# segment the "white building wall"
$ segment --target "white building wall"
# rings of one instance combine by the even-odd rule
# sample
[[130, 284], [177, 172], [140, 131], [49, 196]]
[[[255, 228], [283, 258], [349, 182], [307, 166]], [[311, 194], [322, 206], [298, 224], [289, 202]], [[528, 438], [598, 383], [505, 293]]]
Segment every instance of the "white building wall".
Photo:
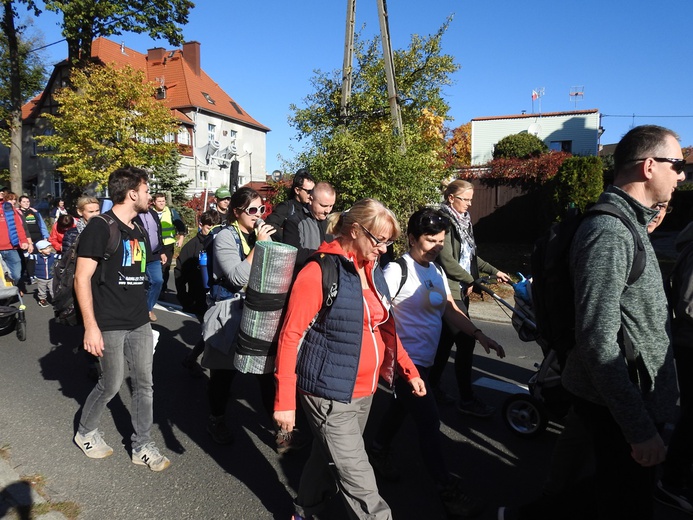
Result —
[[549, 146], [552, 141], [572, 141], [572, 154], [577, 155], [598, 155], [599, 127], [599, 112], [592, 113], [553, 115], [541, 115], [523, 116], [494, 119], [472, 120], [472, 136], [471, 165], [476, 166], [485, 164], [493, 159], [493, 152], [495, 144], [506, 136], [519, 133], [530, 132], [534, 133]]
[[186, 114], [195, 122], [195, 128], [193, 132], [192, 143], [194, 157], [182, 157], [180, 171], [193, 181], [188, 188], [189, 195], [200, 192], [207, 188], [214, 190], [223, 185], [229, 187], [230, 177], [230, 163], [223, 161], [219, 161], [212, 158], [208, 160], [207, 154], [209, 139], [209, 124], [215, 125], [215, 139], [220, 151], [235, 145], [236, 155], [228, 157], [239, 161], [239, 174], [238, 185], [241, 186], [252, 181], [264, 181], [266, 177], [266, 133], [252, 128], [222, 119], [211, 114], [192, 111]]

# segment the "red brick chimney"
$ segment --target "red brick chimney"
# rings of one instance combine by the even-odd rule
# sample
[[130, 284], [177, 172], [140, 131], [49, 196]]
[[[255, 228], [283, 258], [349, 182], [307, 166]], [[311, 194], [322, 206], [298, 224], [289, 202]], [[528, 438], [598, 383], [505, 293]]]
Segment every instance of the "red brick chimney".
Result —
[[185, 61], [197, 76], [199, 76], [201, 72], [200, 61], [200, 43], [195, 41], [183, 43], [183, 57]]
[[150, 63], [162, 62], [165, 54], [165, 49], [160, 47], [148, 49], [147, 54], [147, 58]]

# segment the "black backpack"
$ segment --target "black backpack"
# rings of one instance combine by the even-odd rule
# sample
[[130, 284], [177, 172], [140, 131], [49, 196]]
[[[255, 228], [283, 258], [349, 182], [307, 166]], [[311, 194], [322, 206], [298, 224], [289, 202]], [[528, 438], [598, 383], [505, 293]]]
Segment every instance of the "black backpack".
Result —
[[532, 280], [532, 305], [540, 343], [543, 347], [556, 351], [560, 365], [563, 367], [568, 353], [575, 345], [575, 321], [574, 290], [569, 263], [569, 251], [575, 234], [581, 222], [588, 217], [601, 214], [610, 215], [622, 221], [632, 234], [634, 242], [634, 259], [627, 282], [628, 286], [639, 279], [645, 269], [646, 256], [643, 243], [634, 225], [619, 208], [609, 203], [599, 203], [590, 207], [582, 214], [569, 215], [562, 221], [553, 225], [535, 244], [531, 258]]
[[[57, 322], [65, 325], [74, 326], [82, 322], [74, 291], [74, 280], [77, 257], [77, 250], [81, 235], [79, 234], [68, 250], [64, 251], [59, 261], [54, 265], [53, 276], [53, 308]], [[109, 215], [103, 214], [93, 217], [103, 219], [109, 226], [109, 239], [103, 260], [107, 260], [116, 252], [123, 237], [118, 222]]]

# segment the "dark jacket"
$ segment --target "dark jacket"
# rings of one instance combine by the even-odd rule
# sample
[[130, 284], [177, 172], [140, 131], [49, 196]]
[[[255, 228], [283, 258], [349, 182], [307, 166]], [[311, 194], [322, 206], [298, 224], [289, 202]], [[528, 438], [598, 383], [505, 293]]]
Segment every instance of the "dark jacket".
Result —
[[676, 241], [676, 247], [679, 252], [679, 256], [672, 277], [672, 305], [675, 318], [672, 323], [672, 329], [673, 343], [676, 348], [682, 348], [693, 349], [693, 223], [691, 223], [678, 234]]
[[292, 215], [301, 211], [305, 206], [294, 198], [283, 201], [275, 206], [271, 214], [265, 219], [266, 223], [270, 224], [277, 230], [272, 236], [273, 241], [283, 242], [283, 227], [286, 220]]
[[307, 208], [303, 207], [287, 218], [284, 224], [283, 235], [283, 242], [298, 249], [295, 267], [295, 274], [303, 267], [308, 259], [319, 247], [326, 240], [326, 231], [328, 224], [328, 219], [320, 221], [316, 220]]
[[447, 277], [448, 283], [453, 299], [458, 300], [464, 300], [462, 293], [462, 288], [466, 289], [482, 273], [494, 275], [499, 271], [496, 267], [485, 261], [476, 255], [473, 256], [471, 260], [472, 269], [477, 272], [470, 273], [463, 269], [459, 263], [461, 252], [461, 238], [454, 225], [446, 231], [443, 248], [436, 260], [436, 261], [443, 269]]
[[184, 311], [193, 313], [197, 316], [202, 316], [207, 309], [206, 300], [206, 290], [203, 286], [199, 263], [199, 254], [204, 248], [204, 243], [207, 236], [198, 231], [196, 236], [190, 240], [181, 248], [174, 271], [175, 282], [178, 299], [182, 306]]

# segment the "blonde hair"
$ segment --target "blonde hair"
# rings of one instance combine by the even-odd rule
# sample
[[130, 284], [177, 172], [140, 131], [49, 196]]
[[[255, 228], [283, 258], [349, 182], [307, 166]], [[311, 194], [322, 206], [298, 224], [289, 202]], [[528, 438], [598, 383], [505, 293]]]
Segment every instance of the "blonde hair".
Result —
[[449, 196], [454, 195], [460, 192], [474, 189], [474, 185], [470, 182], [465, 180], [457, 179], [448, 184], [444, 191], [443, 196], [446, 202]]
[[97, 198], [90, 196], [80, 196], [77, 201], [76, 206], [80, 213], [81, 212], [82, 212], [87, 204], [99, 204], [99, 202]]
[[401, 233], [401, 229], [397, 219], [393, 212], [376, 199], [370, 198], [366, 198], [358, 201], [348, 210], [340, 213], [334, 213], [328, 216], [329, 222], [327, 232], [331, 233], [337, 237], [341, 236], [355, 224], [359, 224], [370, 230], [379, 230], [386, 226], [391, 226], [393, 231], [390, 240], [396, 240]]

